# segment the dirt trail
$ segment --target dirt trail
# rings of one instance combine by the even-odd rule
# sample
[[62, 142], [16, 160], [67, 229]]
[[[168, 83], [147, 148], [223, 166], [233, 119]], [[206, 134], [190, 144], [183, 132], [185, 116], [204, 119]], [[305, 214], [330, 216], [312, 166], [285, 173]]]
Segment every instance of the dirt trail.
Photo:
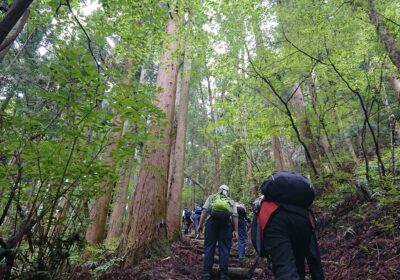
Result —
[[[228, 272], [232, 280], [247, 279], [247, 273], [250, 268], [256, 260], [256, 255], [254, 250], [250, 244], [250, 240], [248, 240], [247, 251], [247, 258], [243, 261], [239, 260], [238, 255], [238, 244], [234, 243], [230, 251], [229, 264]], [[190, 246], [184, 245], [185, 247], [200, 256], [199, 261], [196, 265], [200, 265], [200, 272], [203, 266], [204, 248], [204, 240], [200, 239], [194, 239], [192, 235], [188, 235], [183, 237], [183, 242]], [[260, 260], [258, 266], [252, 279], [273, 279], [271, 274], [266, 270], [258, 267], [267, 266], [265, 260]], [[218, 274], [219, 270], [218, 261], [219, 260], [218, 247], [215, 252], [213, 272], [214, 279], [219, 279]], [[197, 279], [196, 277], [191, 279]]]
[[[181, 242], [173, 244], [171, 253], [168, 257], [155, 260], [146, 260], [134, 268], [120, 270], [111, 272], [104, 275], [101, 279], [113, 280], [114, 279], [123, 280], [128, 279], [133, 280], [153, 280], [157, 279], [180, 280], [199, 280], [201, 275], [203, 266], [203, 255], [204, 257], [203, 246], [204, 240], [200, 239], [194, 239], [193, 235], [184, 235]], [[247, 251], [250, 254], [246, 261], [240, 262], [238, 257], [237, 242], [232, 247], [230, 254], [229, 269], [232, 280], [244, 279], [243, 276], [254, 262], [256, 256], [254, 251], [249, 244]], [[256, 280], [267, 279], [265, 280], [273, 279], [272, 274], [266, 269], [261, 269], [261, 267], [267, 267], [266, 260], [260, 260], [255, 275], [252, 279]], [[216, 252], [213, 272], [218, 273], [218, 248]], [[212, 279], [219, 279], [217, 276]]]

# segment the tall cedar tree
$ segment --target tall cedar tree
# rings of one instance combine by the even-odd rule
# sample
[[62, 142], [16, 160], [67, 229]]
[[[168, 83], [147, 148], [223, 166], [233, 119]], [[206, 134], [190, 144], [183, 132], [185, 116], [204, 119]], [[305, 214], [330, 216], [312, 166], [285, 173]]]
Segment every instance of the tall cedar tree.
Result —
[[171, 179], [169, 183], [168, 198], [167, 224], [168, 226], [168, 236], [169, 240], [177, 240], [180, 236], [180, 220], [181, 198], [181, 192], [184, 181], [184, 165], [187, 121], [189, 97], [189, 87], [191, 67], [191, 61], [186, 50], [184, 61], [183, 76], [181, 81], [178, 120], [175, 148], [173, 152], [174, 154], [174, 160], [172, 164], [172, 171], [170, 175]]
[[153, 135], [159, 136], [159, 140], [154, 143], [147, 143], [137, 184], [129, 210], [129, 215], [127, 225], [124, 230], [124, 236], [120, 248], [120, 253], [127, 256], [125, 265], [128, 266], [137, 262], [146, 257], [164, 254], [168, 249], [168, 244], [166, 226], [167, 194], [168, 186], [168, 174], [170, 158], [171, 142], [171, 132], [174, 119], [176, 88], [176, 84], [178, 69], [178, 60], [177, 51], [179, 46], [175, 14], [171, 11], [171, 15], [167, 29], [168, 38], [167, 38], [165, 50], [160, 59], [160, 63], [157, 78], [157, 86], [161, 89], [157, 94], [157, 100], [154, 104], [158, 107], [165, 113], [166, 118], [165, 123], [165, 127], [161, 128], [157, 123], [151, 123], [151, 131]]

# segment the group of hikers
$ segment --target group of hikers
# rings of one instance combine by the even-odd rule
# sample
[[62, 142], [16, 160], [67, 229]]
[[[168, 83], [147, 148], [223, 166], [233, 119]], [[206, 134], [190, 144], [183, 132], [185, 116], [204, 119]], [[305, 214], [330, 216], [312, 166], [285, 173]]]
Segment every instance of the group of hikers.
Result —
[[[315, 233], [315, 219], [310, 208], [315, 196], [314, 188], [308, 178], [296, 172], [277, 171], [267, 178], [260, 186], [261, 196], [252, 204], [253, 212], [253, 218], [252, 223], [247, 216], [246, 207], [242, 204], [234, 201], [231, 197], [229, 187], [225, 185], [220, 186], [217, 193], [210, 195], [202, 206], [196, 205], [193, 210], [185, 208], [183, 212], [184, 233], [188, 234], [192, 224], [197, 238], [202, 234], [204, 227], [204, 264], [201, 279], [205, 280], [210, 279], [214, 261], [214, 256], [217, 246], [219, 253], [219, 277], [224, 280], [230, 279], [228, 273], [229, 255], [233, 241], [238, 243], [238, 250], [239, 260], [243, 260], [246, 256], [246, 249], [247, 229], [251, 226], [251, 239], [259, 257], [266, 257], [272, 265], [272, 271], [276, 280], [306, 280], [305, 261], [307, 259], [308, 270], [312, 280], [324, 280], [324, 275]], [[253, 272], [259, 258], [252, 268]]]

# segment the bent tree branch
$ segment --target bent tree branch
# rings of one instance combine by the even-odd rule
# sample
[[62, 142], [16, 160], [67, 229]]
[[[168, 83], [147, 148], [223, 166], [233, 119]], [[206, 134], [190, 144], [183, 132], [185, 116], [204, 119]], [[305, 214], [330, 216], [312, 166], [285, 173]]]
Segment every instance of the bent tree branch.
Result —
[[[346, 85], [351, 92], [356, 95], [359, 100], [364, 116], [366, 122], [369, 129], [371, 133], [374, 144], [375, 149], [375, 153], [377, 157], [378, 161], [379, 169], [382, 175], [385, 176], [385, 168], [381, 157], [378, 143], [377, 138], [373, 129], [368, 115], [368, 111], [365, 103], [360, 92], [352, 88], [348, 81], [344, 77], [342, 73], [340, 72], [332, 61], [327, 55], [327, 57], [329, 64], [326, 63], [321, 60], [314, 57], [303, 50], [301, 50], [296, 46], [284, 35], [288, 43], [289, 43], [306, 56], [319, 63], [325, 65], [330, 65], [339, 77]], [[329, 54], [327, 47], [326, 49], [326, 53]]]
[[315, 176], [319, 176], [319, 174], [313, 161], [310, 152], [305, 143], [302, 139], [300, 135], [300, 133], [296, 125], [292, 114], [289, 108], [288, 101], [285, 101], [282, 97], [277, 91], [270, 80], [260, 73], [260, 72], [254, 64], [250, 56], [249, 51], [247, 47], [247, 45], [245, 45], [246, 50], [248, 55], [248, 58], [253, 70], [258, 77], [267, 84], [273, 93], [279, 100], [282, 104], [284, 106], [286, 115], [288, 116], [292, 127], [295, 132], [297, 139], [304, 149], [307, 158], [309, 162]]
[[377, 138], [370, 122], [369, 116], [368, 115], [368, 111], [365, 103], [360, 92], [357, 90], [353, 89], [349, 83], [344, 77], [340, 71], [339, 72], [337, 68], [330, 58], [328, 56], [328, 61], [329, 61], [333, 69], [340, 78], [346, 85], [351, 92], [356, 95], [360, 102], [361, 107], [364, 115], [365, 121], [371, 133], [373, 140], [375, 148], [375, 152], [377, 157], [380, 169], [381, 172], [384, 177], [385, 175], [385, 168], [381, 157]]

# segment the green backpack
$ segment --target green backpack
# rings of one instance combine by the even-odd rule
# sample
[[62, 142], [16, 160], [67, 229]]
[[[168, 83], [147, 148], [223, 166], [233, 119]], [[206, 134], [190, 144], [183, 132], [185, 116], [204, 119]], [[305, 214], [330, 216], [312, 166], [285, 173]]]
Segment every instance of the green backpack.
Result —
[[211, 210], [210, 213], [211, 217], [221, 220], [225, 220], [229, 219], [232, 214], [233, 208], [233, 202], [230, 198], [225, 196], [226, 195], [218, 194], [213, 197], [213, 198], [210, 205]]

